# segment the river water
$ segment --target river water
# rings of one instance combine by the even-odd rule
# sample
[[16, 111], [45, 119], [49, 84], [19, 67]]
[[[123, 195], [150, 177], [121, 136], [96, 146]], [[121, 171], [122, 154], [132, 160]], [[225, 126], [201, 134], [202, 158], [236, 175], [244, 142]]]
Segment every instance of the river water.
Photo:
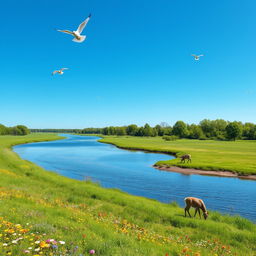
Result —
[[237, 214], [256, 222], [256, 181], [244, 180], [233, 178], [193, 175], [187, 175], [171, 172], [160, 171], [152, 167], [154, 163], [160, 160], [167, 160], [174, 157], [164, 154], [148, 153], [140, 151], [133, 151], [120, 149], [112, 145], [97, 142], [98, 137], [91, 136], [65, 135], [66, 139], [56, 141], [32, 143], [15, 146], [14, 151], [19, 154], [21, 158], [31, 161], [48, 170], [54, 171], [64, 176], [75, 179], [81, 180], [90, 179], [101, 184], [101, 186], [108, 188], [117, 188], [134, 195], [146, 197], [158, 200], [166, 203], [177, 201], [179, 205], [184, 206], [184, 198], [188, 196], [198, 197], [203, 199], [208, 209], [230, 214]]

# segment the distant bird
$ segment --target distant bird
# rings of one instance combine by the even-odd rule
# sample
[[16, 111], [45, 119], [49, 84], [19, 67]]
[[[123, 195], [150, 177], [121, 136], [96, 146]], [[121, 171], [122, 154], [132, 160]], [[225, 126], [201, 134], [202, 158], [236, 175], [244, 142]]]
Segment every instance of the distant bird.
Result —
[[201, 54], [201, 55], [192, 54], [192, 55], [194, 58], [194, 59], [198, 61], [199, 60], [201, 56], [205, 56]]
[[89, 14], [89, 15], [84, 22], [82, 22], [79, 26], [76, 31], [62, 30], [57, 30], [57, 31], [73, 35], [74, 37], [74, 39], [72, 41], [79, 43], [82, 43], [86, 38], [86, 36], [81, 35], [82, 32], [85, 27], [89, 21], [91, 16], [91, 14]]
[[61, 68], [60, 70], [56, 70], [52, 72], [52, 75], [55, 75], [57, 73], [61, 75], [65, 74], [64, 73], [63, 70], [67, 70], [69, 68]]

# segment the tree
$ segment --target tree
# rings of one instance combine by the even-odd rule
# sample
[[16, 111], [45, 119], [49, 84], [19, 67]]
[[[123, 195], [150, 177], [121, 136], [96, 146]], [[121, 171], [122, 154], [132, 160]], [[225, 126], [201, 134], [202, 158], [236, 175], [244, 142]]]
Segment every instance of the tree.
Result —
[[16, 128], [20, 130], [21, 135], [26, 135], [30, 133], [30, 131], [26, 126], [22, 125], [17, 125]]
[[139, 128], [136, 126], [138, 125], [132, 124], [128, 126], [127, 125], [126, 131], [128, 135], [135, 136], [138, 131]]
[[162, 136], [166, 133], [164, 133], [165, 129], [162, 127], [160, 126], [162, 125], [157, 125], [153, 128], [156, 130], [157, 134], [157, 136]]
[[256, 125], [255, 125], [252, 123], [245, 123], [243, 127], [243, 131], [242, 135], [247, 139], [251, 140], [256, 139]]
[[8, 134], [8, 128], [5, 126], [1, 124], [0, 125], [0, 135], [4, 135]]
[[235, 140], [241, 136], [242, 132], [242, 128], [240, 123], [238, 122], [232, 122], [228, 124], [226, 128], [226, 133], [227, 139], [231, 140]]
[[122, 136], [128, 134], [126, 132], [126, 128], [124, 127], [117, 127], [116, 129], [116, 133], [118, 136]]
[[199, 124], [201, 128], [205, 135], [206, 136], [209, 138], [214, 137], [214, 126], [211, 120], [205, 119], [203, 120], [199, 123]]
[[146, 123], [143, 130], [143, 136], [153, 136], [154, 135], [153, 130], [150, 126], [150, 125]]
[[189, 126], [189, 138], [194, 139], [199, 139], [203, 137], [204, 137], [203, 131], [202, 130], [200, 126], [193, 124]]
[[174, 134], [172, 135], [175, 135], [181, 138], [184, 138], [188, 136], [188, 134], [187, 125], [182, 121], [177, 121], [173, 127], [172, 133]]

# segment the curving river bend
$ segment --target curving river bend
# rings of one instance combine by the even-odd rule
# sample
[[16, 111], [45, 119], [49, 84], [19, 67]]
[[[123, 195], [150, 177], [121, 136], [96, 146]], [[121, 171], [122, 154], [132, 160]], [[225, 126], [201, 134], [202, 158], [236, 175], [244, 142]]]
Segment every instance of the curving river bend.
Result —
[[98, 137], [93, 137], [73, 135], [64, 135], [67, 139], [55, 141], [34, 143], [19, 145], [13, 148], [22, 158], [31, 161], [44, 168], [74, 179], [82, 180], [89, 178], [107, 188], [117, 188], [134, 195], [137, 195], [154, 199], [167, 203], [173, 201], [177, 201], [182, 207], [184, 204], [183, 199], [187, 196], [192, 196], [202, 198], [205, 202], [208, 209], [213, 210], [217, 210], [223, 213], [238, 214], [255, 222], [256, 220], [256, 181], [244, 180], [233, 178], [193, 175], [186, 175], [178, 173], [160, 171], [152, 167], [154, 163], [160, 160], [166, 160], [174, 157], [165, 154], [147, 153], [139, 151], [133, 151], [123, 150], [111, 145], [97, 142]]

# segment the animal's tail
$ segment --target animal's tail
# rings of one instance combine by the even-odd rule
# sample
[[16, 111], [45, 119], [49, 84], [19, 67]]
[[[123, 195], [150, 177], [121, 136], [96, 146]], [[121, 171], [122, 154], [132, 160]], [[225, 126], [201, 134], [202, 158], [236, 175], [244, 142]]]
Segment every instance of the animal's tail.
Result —
[[81, 36], [81, 39], [77, 40], [79, 39], [75, 38], [71, 41], [73, 41], [78, 43], [82, 43], [86, 38], [86, 36]]

